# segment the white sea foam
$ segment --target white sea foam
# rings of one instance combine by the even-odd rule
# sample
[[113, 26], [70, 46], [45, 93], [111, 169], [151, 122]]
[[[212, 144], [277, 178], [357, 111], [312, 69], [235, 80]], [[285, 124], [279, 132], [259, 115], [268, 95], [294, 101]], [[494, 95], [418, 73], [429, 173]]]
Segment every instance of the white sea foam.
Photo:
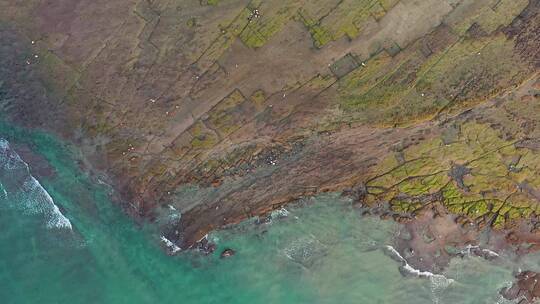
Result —
[[435, 281], [440, 283], [444, 282], [448, 285], [454, 282], [454, 280], [446, 278], [444, 275], [437, 274], [427, 271], [422, 271], [411, 266], [401, 255], [396, 249], [389, 245], [387, 245], [386, 248], [389, 253], [398, 260], [401, 261], [402, 265], [401, 267], [404, 271], [408, 273], [419, 277], [423, 277], [433, 279], [432, 282]]
[[468, 244], [464, 249], [460, 251], [460, 254], [467, 256], [470, 256], [473, 249], [474, 250], [479, 249], [479, 246], [475, 245]]
[[387, 245], [386, 248], [389, 255], [394, 259], [401, 262], [401, 269], [405, 272], [412, 275], [422, 278], [428, 278], [431, 284], [431, 290], [433, 297], [434, 303], [439, 303], [439, 296], [437, 296], [455, 281], [455, 280], [447, 278], [443, 275], [439, 274], [435, 274], [431, 272], [427, 271], [422, 271], [411, 266], [405, 259], [396, 249], [389, 245]]
[[482, 252], [488, 257], [493, 258], [501, 256], [496, 252], [488, 249], [482, 249]]
[[7, 199], [8, 195], [7, 192], [3, 186], [1, 182], [0, 183], [0, 187], [2, 190], [2, 199]]
[[23, 189], [28, 195], [28, 200], [26, 200], [30, 208], [36, 208], [37, 211], [47, 216], [47, 228], [65, 228], [72, 229], [71, 223], [61, 212], [49, 194], [33, 176], [29, 176], [27, 180], [24, 184]]
[[289, 259], [304, 266], [304, 267], [308, 267], [311, 263], [320, 258], [327, 252], [327, 247], [317, 239], [314, 235], [311, 234], [306, 236], [293, 240], [283, 250], [283, 255]]
[[282, 218], [282, 217], [286, 217], [288, 216], [290, 212], [286, 209], [284, 207], [280, 207], [282, 208], [275, 210], [271, 212], [271, 217]]
[[28, 168], [26, 164], [20, 157], [20, 156], [11, 149], [8, 142], [6, 140], [0, 139], [0, 162], [2, 169], [9, 170], [23, 169]]
[[53, 228], [72, 229], [71, 223], [61, 212], [47, 191], [42, 186], [37, 179], [30, 175], [28, 166], [13, 149], [11, 149], [7, 141], [0, 139], [0, 172], [0, 176], [11, 178], [5, 183], [12, 183], [2, 187], [5, 198], [9, 198], [12, 203], [11, 207], [22, 209], [23, 213], [30, 214], [42, 214], [45, 218], [47, 228]]
[[474, 250], [475, 253], [479, 252], [476, 250], [480, 250], [485, 258], [496, 258], [500, 256], [498, 253], [489, 249], [481, 248], [477, 245], [472, 245], [468, 244], [464, 249], [459, 252], [461, 253], [459, 254], [470, 257]]
[[171, 241], [164, 236], [161, 236], [161, 241], [165, 243], [165, 244], [170, 250], [173, 254], [178, 252], [182, 249], [179, 247]]
[[212, 233], [208, 235], [208, 241], [212, 243], [217, 244], [220, 242], [220, 238], [216, 235]]
[[205, 234], [202, 238], [197, 241], [198, 242], [200, 242], [204, 240], [208, 240], [208, 234]]

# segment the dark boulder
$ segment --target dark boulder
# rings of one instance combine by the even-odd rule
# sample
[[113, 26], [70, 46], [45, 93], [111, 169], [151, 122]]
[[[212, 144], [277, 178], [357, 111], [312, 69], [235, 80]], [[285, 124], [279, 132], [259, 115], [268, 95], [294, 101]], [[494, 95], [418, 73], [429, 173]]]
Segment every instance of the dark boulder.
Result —
[[222, 258], [227, 258], [232, 256], [235, 255], [235, 251], [233, 249], [227, 248], [223, 250], [220, 256]]
[[208, 255], [214, 252], [216, 248], [216, 245], [213, 243], [207, 240], [207, 238], [203, 238], [202, 240], [197, 243], [197, 250], [202, 253], [206, 255]]

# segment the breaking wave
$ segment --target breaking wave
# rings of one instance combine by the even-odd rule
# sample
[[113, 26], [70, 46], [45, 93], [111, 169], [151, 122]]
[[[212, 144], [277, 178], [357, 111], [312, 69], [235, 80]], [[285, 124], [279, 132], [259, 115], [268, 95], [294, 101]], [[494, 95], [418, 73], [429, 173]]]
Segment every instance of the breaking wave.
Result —
[[439, 302], [439, 299], [435, 295], [439, 293], [444, 290], [454, 282], [454, 280], [447, 278], [443, 275], [439, 274], [435, 274], [431, 272], [427, 271], [422, 271], [411, 266], [396, 249], [389, 245], [385, 246], [385, 253], [395, 260], [401, 263], [400, 269], [402, 273], [411, 275], [423, 278], [429, 278], [431, 285], [431, 289], [433, 296], [435, 296], [434, 300], [435, 304]]
[[472, 255], [480, 256], [485, 258], [486, 259], [492, 259], [500, 257], [500, 255], [496, 252], [489, 249], [481, 248], [477, 245], [471, 245], [469, 244], [462, 250], [458, 253], [462, 256], [470, 257]]
[[160, 238], [161, 240], [169, 250], [172, 254], [174, 254], [182, 250], [181, 249], [181, 248], [175, 244], [170, 240], [165, 237], [166, 236], [161, 236]]
[[38, 214], [42, 215], [48, 228], [72, 229], [71, 221], [64, 216], [47, 191], [42, 186], [30, 173], [29, 167], [11, 147], [6, 140], [0, 138], [0, 183], [2, 191], [1, 199], [8, 207], [22, 210], [23, 214]]

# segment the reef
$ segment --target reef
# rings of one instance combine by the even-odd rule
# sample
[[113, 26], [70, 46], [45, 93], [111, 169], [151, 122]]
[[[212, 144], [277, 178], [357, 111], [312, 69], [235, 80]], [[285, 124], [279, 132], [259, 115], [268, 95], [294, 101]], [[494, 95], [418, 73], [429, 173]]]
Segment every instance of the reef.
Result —
[[[302, 197], [329, 191], [346, 191], [362, 205], [386, 210], [384, 215], [406, 222], [437, 206], [456, 216], [459, 225], [474, 224], [481, 228], [510, 229], [525, 221], [536, 234], [540, 200], [539, 122], [540, 4], [534, 0], [312, 0], [294, 1], [222, 0], [218, 1], [74, 0], [34, 1], [0, 1], [0, 106], [2, 118], [23, 126], [49, 130], [79, 146], [87, 169], [98, 174], [115, 188], [126, 212], [138, 219], [156, 223], [173, 248], [193, 248], [209, 231], [268, 213]], [[180, 219], [163, 224], [162, 218], [178, 212]]]

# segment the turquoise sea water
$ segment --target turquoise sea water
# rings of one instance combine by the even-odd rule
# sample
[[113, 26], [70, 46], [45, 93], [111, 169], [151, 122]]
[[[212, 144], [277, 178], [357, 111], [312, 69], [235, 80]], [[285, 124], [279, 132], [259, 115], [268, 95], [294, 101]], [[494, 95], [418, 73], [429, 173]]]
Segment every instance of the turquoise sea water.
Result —
[[[283, 212], [283, 218], [258, 226], [249, 221], [234, 228], [214, 233], [208, 237], [219, 245], [216, 254], [206, 257], [186, 252], [175, 257], [167, 256], [160, 247], [160, 239], [150, 226], [137, 226], [109, 201], [107, 186], [94, 182], [78, 169], [70, 148], [47, 134], [30, 132], [0, 124], [0, 187], [0, 303], [11, 303], [271, 303], [505, 303], [498, 295], [498, 290], [510, 282], [517, 265], [503, 259], [491, 262], [475, 257], [453, 260], [443, 276], [426, 277], [404, 276], [399, 271], [400, 264], [384, 253], [385, 246], [390, 245], [397, 229], [397, 223], [359, 215], [346, 200], [331, 194], [305, 200]], [[32, 172], [11, 148], [16, 142], [30, 145], [34, 152], [44, 156], [57, 172], [55, 176], [38, 180], [32, 177]], [[238, 251], [232, 258], [220, 259], [219, 252], [228, 246]], [[528, 266], [538, 267], [538, 259], [529, 259]]]

